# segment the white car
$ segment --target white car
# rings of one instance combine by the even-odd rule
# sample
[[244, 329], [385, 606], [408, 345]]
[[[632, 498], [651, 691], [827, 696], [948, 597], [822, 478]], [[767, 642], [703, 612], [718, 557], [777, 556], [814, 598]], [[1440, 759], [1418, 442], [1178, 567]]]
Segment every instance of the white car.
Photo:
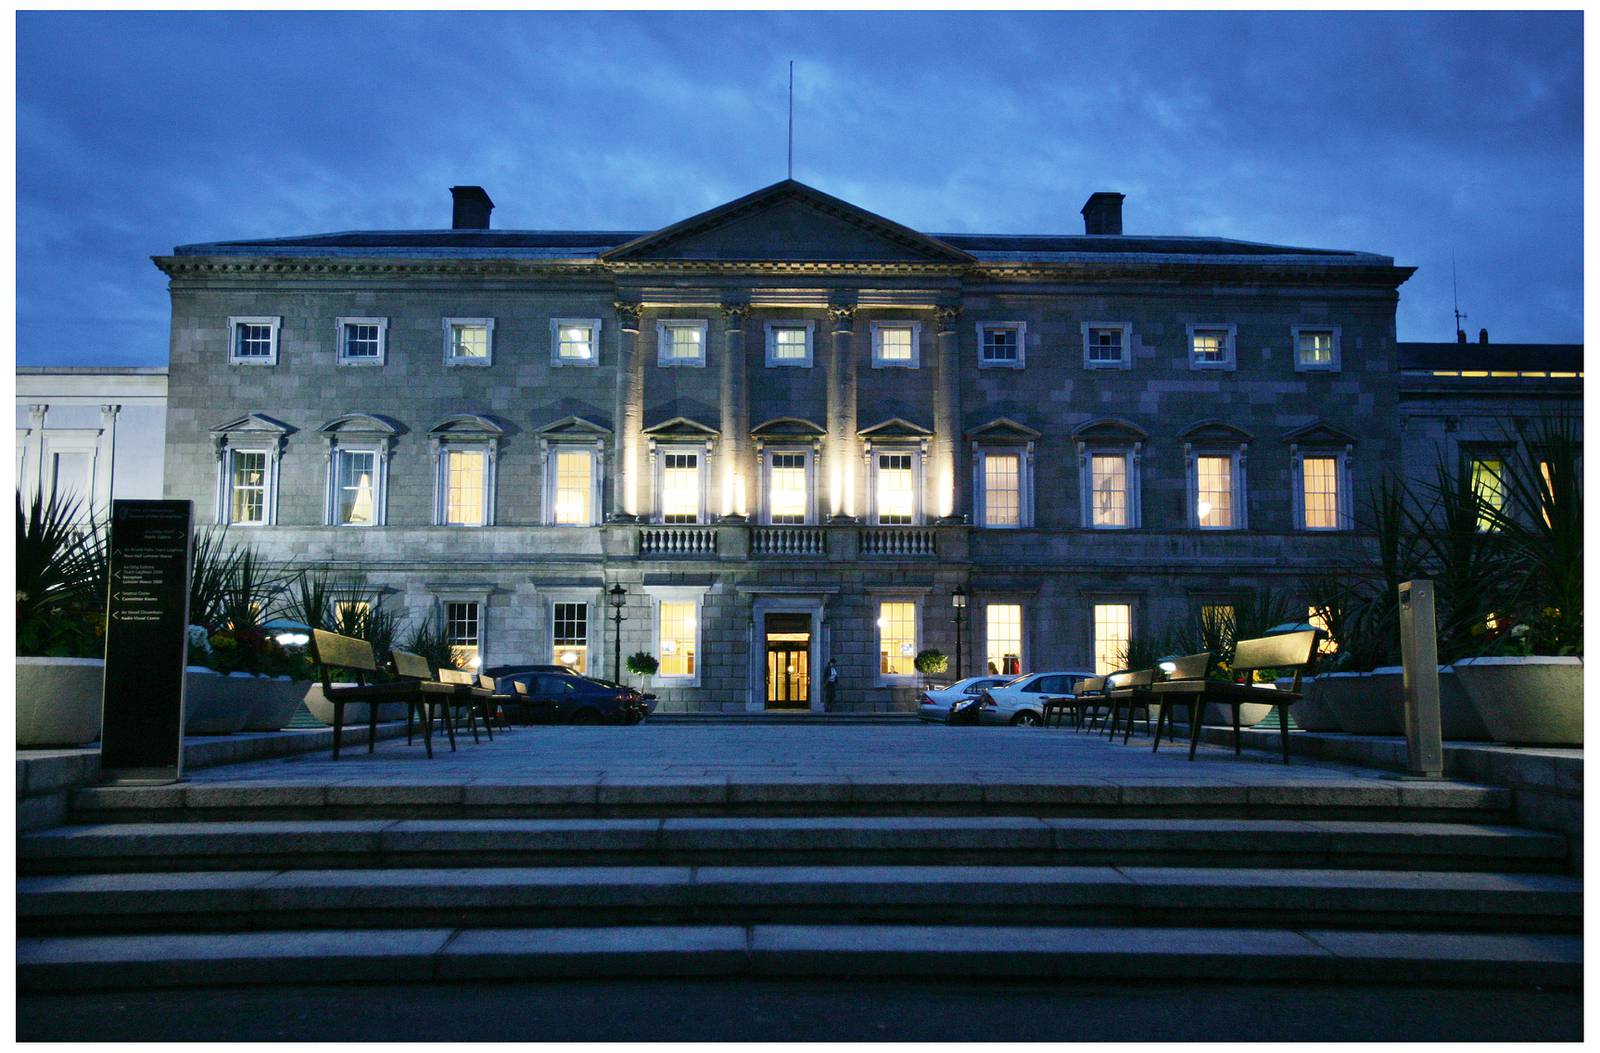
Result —
[[918, 715], [921, 720], [938, 723], [948, 723], [952, 706], [956, 701], [979, 694], [986, 689], [1002, 685], [1015, 678], [1010, 676], [979, 676], [965, 678], [945, 687], [933, 688], [918, 694]]
[[1054, 671], [1028, 674], [1011, 679], [1008, 683], [986, 690], [979, 714], [980, 723], [986, 725], [1012, 725], [1039, 726], [1043, 719], [1043, 702], [1046, 698], [1070, 695], [1076, 682], [1095, 675], [1085, 671]]

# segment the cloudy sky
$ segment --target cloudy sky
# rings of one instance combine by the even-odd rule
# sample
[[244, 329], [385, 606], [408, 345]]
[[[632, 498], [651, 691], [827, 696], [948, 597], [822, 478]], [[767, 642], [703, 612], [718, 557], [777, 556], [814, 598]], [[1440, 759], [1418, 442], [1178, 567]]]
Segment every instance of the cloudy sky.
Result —
[[496, 201], [496, 228], [654, 229], [784, 177], [787, 60], [796, 61], [796, 178], [922, 231], [1077, 233], [1082, 202], [1095, 189], [1124, 191], [1128, 234], [1189, 234], [1382, 252], [1421, 270], [1401, 289], [1400, 339], [1451, 339], [1451, 250], [1470, 330], [1486, 325], [1497, 340], [1582, 340], [1582, 15], [1520, 14], [633, 13], [629, 14], [17, 13], [17, 343], [19, 364], [164, 364], [167, 351], [166, 281], [147, 259], [182, 243], [339, 230], [448, 227], [450, 184], [484, 184]]

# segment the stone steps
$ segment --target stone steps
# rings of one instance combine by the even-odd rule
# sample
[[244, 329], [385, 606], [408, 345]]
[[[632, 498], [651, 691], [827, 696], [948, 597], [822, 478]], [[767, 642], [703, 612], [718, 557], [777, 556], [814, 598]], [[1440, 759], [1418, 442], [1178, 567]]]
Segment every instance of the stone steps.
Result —
[[348, 928], [754, 924], [880, 924], [1214, 926], [1295, 929], [1313, 928], [1430, 931], [1577, 932], [1581, 926], [1582, 883], [1566, 875], [1385, 871], [1151, 867], [926, 866], [702, 867], [579, 867], [251, 871], [59, 875], [20, 878], [16, 915], [22, 933]]
[[70, 800], [74, 822], [138, 821], [498, 817], [509, 818], [730, 816], [973, 815], [1300, 818], [1425, 821], [1502, 822], [1510, 817], [1513, 796], [1505, 788], [1456, 782], [1418, 782], [1354, 777], [1259, 783], [1172, 779], [1020, 780], [1003, 776], [882, 778], [640, 777], [615, 776], [508, 782], [462, 776], [361, 778], [353, 773], [336, 780], [278, 781], [216, 780], [157, 787], [96, 786], [77, 789]]
[[20, 874], [186, 870], [440, 867], [891, 865], [1128, 865], [1484, 871], [1557, 871], [1565, 868], [1566, 845], [1560, 836], [1499, 825], [1343, 820], [873, 816], [875, 817], [677, 817], [665, 819], [387, 819], [108, 823], [65, 826], [21, 836], [16, 846]]
[[27, 938], [17, 940], [17, 986], [26, 991], [345, 982], [419, 983], [477, 979], [719, 975], [1012, 977], [1030, 979], [1233, 981], [1241, 980], [1508, 986], [1582, 987], [1582, 939], [1566, 935], [1474, 934], [1306, 930], [955, 926], [727, 926], [679, 927], [345, 930]]

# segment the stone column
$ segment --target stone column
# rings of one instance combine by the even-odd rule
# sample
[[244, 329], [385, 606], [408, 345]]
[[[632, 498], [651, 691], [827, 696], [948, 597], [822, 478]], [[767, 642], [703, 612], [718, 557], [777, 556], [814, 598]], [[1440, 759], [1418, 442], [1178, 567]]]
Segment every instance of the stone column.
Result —
[[749, 454], [749, 408], [747, 363], [745, 357], [745, 324], [749, 309], [747, 303], [729, 303], [722, 306], [724, 321], [724, 341], [720, 381], [720, 429], [718, 505], [723, 516], [748, 517], [755, 503], [755, 487], [759, 485]]
[[617, 366], [613, 423], [614, 430], [613, 503], [611, 518], [620, 521], [630, 521], [637, 517], [640, 508], [639, 495], [644, 482], [642, 478], [643, 362], [636, 350], [640, 319], [639, 303], [619, 300], [613, 304], [618, 319]]
[[935, 311], [938, 326], [933, 449], [934, 506], [931, 510], [935, 516], [968, 514], [968, 478], [960, 466], [961, 421], [959, 335], [958, 329], [960, 310], [959, 306], [939, 306]]
[[856, 365], [852, 347], [855, 308], [854, 304], [836, 303], [829, 307], [832, 336], [827, 379], [828, 409], [828, 489], [831, 515], [853, 517], [857, 514], [857, 486], [860, 467], [857, 462], [857, 410]]

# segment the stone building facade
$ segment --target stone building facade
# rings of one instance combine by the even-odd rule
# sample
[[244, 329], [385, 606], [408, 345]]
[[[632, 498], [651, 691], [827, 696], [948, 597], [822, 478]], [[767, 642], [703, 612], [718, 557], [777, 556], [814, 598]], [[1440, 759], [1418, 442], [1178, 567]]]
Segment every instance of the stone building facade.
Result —
[[[837, 710], [906, 708], [916, 690], [911, 656], [927, 647], [958, 654], [954, 594], [965, 591], [960, 670], [1104, 668], [1122, 641], [1262, 585], [1290, 592], [1364, 543], [1351, 518], [1357, 493], [1403, 455], [1394, 308], [1410, 269], [1376, 254], [1122, 233], [1121, 194], [1092, 195], [1082, 236], [925, 235], [790, 180], [654, 232], [496, 231], [481, 188], [456, 188], [451, 230], [337, 234], [185, 246], [155, 261], [170, 278], [173, 311], [166, 463], [166, 496], [194, 500], [201, 521], [227, 522], [272, 558], [357, 574], [418, 620], [441, 617], [486, 666], [565, 661], [611, 677], [614, 653], [652, 652], [663, 665], [651, 682], [665, 709], [823, 708], [825, 663], [838, 661]], [[623, 588], [619, 642], [608, 597]]]

